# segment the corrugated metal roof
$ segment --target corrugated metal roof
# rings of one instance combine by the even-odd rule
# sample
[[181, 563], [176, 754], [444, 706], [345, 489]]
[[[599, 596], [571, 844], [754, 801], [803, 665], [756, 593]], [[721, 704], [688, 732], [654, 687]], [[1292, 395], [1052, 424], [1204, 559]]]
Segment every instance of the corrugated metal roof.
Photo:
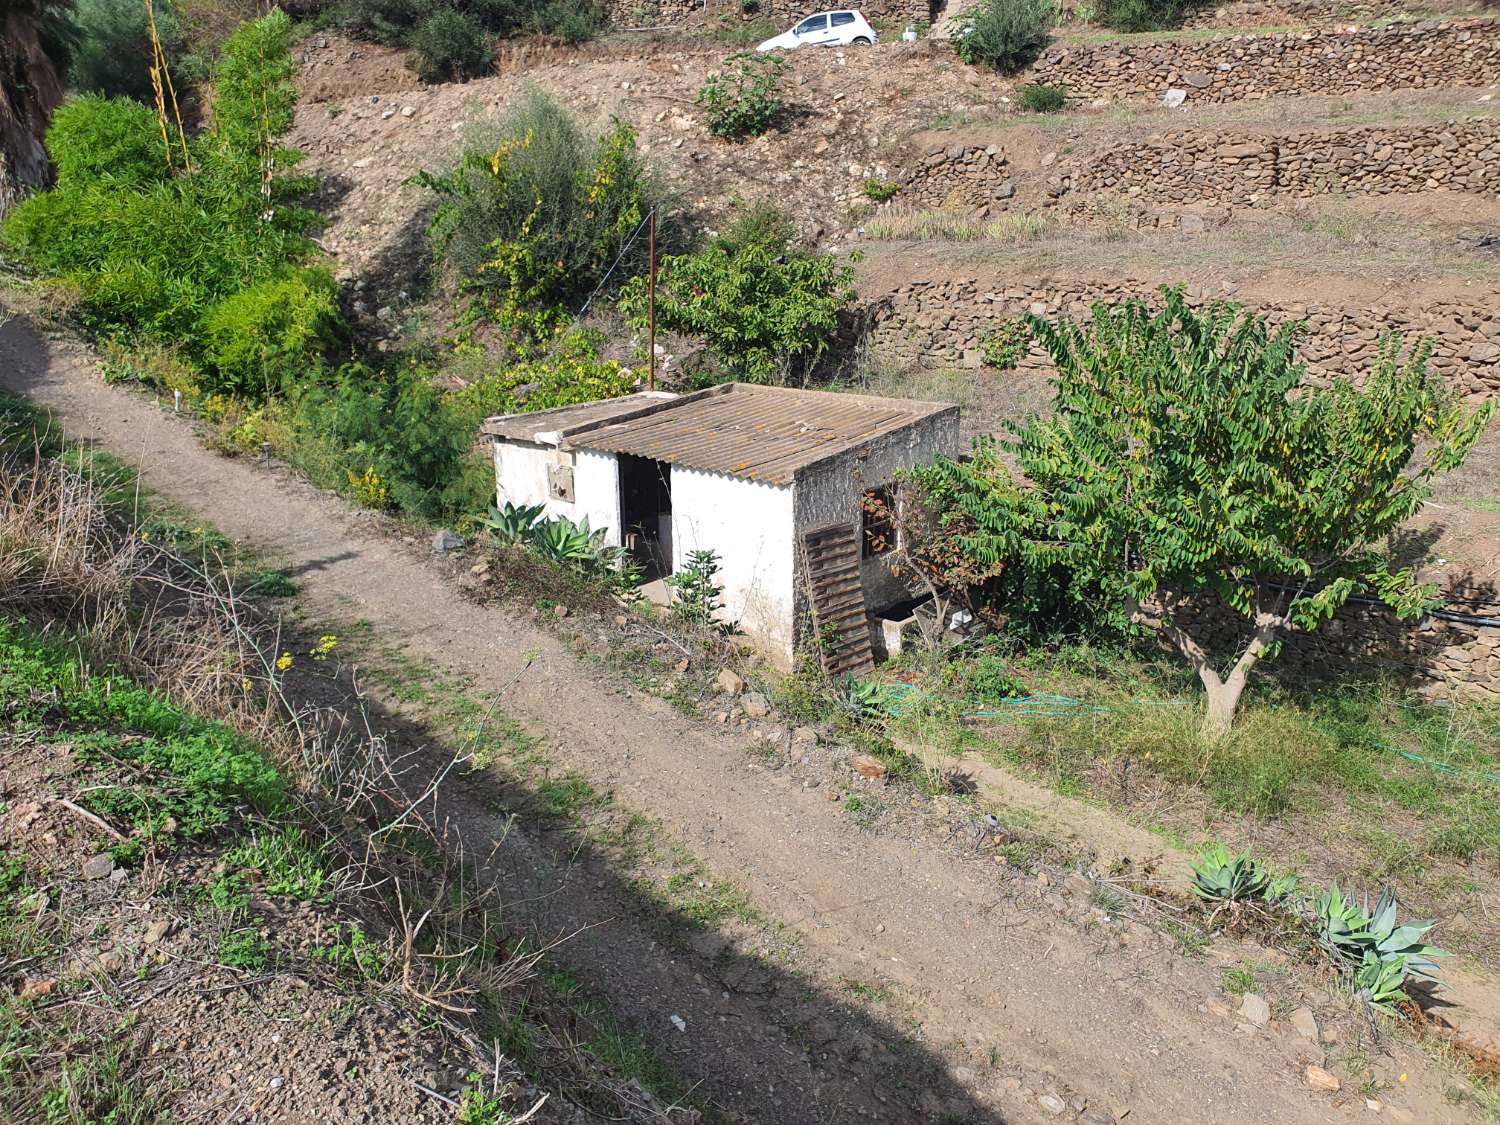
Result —
[[958, 409], [950, 404], [743, 384], [727, 384], [685, 396], [635, 417], [589, 426], [569, 435], [568, 444], [575, 447], [635, 455], [779, 485], [790, 484], [802, 468], [930, 416]]
[[634, 416], [643, 410], [657, 407], [680, 397], [668, 392], [655, 391], [532, 412], [497, 416], [486, 419], [481, 428], [481, 433], [513, 440], [535, 442], [539, 444], [555, 444], [559, 438], [576, 429]]

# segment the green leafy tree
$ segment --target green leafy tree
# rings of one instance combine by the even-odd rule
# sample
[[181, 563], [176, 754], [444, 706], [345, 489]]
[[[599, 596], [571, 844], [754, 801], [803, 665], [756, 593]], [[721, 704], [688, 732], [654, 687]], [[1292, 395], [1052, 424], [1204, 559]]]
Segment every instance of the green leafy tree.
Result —
[[736, 140], [763, 134], [773, 125], [784, 109], [781, 87], [784, 63], [773, 55], [745, 51], [734, 54], [725, 59], [721, 70], [710, 74], [696, 95], [696, 103], [704, 107], [709, 128], [715, 136]]
[[[805, 382], [816, 362], [828, 350], [837, 327], [838, 313], [855, 299], [852, 267], [831, 255], [810, 253], [791, 247], [785, 231], [760, 211], [752, 211], [739, 226], [698, 253], [664, 258], [658, 271], [657, 324], [662, 329], [704, 339], [730, 377], [761, 383]], [[637, 276], [623, 289], [619, 304], [628, 324], [639, 332], [646, 327], [648, 311], [647, 279]]]
[[[986, 559], [1013, 552], [1067, 565], [1080, 582], [1095, 586], [1135, 621], [1161, 629], [1195, 670], [1206, 690], [1204, 736], [1217, 739], [1228, 732], [1249, 674], [1291, 628], [1316, 629], [1355, 594], [1374, 593], [1407, 618], [1432, 605], [1437, 589], [1417, 582], [1414, 568], [1397, 566], [1381, 543], [1419, 510], [1436, 476], [1459, 465], [1493, 414], [1493, 406], [1470, 412], [1449, 398], [1427, 368], [1427, 344], [1400, 358], [1396, 340], [1388, 341], [1361, 390], [1341, 379], [1326, 387], [1309, 387], [1296, 350], [1306, 326], [1287, 324], [1272, 334], [1263, 318], [1224, 301], [1195, 312], [1180, 289], [1166, 289], [1162, 311], [1154, 313], [1140, 300], [1094, 307], [1090, 325], [1027, 318], [1057, 367], [1055, 413], [1031, 419], [1007, 443], [1033, 491], [1023, 507], [996, 490], [970, 489], [960, 497], [978, 525], [965, 547]], [[1224, 664], [1217, 663], [1190, 609], [1207, 594], [1245, 618], [1246, 634]], [[1042, 535], [1035, 528], [1039, 503], [1045, 520]]]

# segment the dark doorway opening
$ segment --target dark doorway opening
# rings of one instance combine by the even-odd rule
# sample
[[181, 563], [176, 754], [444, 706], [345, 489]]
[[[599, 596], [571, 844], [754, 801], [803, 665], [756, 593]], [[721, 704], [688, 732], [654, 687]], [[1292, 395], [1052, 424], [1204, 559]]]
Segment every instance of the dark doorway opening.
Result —
[[643, 581], [650, 582], [672, 574], [672, 549], [670, 465], [665, 462], [621, 453], [618, 457], [622, 516], [623, 544], [632, 557], [644, 570]]

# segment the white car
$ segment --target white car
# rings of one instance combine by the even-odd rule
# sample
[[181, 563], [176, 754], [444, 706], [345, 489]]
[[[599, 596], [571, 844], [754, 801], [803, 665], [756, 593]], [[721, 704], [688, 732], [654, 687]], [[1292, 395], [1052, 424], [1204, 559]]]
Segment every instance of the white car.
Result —
[[878, 36], [861, 12], [852, 10], [835, 10], [807, 17], [790, 30], [763, 42], [757, 47], [757, 51], [792, 50], [806, 45], [829, 46], [866, 46], [878, 42]]

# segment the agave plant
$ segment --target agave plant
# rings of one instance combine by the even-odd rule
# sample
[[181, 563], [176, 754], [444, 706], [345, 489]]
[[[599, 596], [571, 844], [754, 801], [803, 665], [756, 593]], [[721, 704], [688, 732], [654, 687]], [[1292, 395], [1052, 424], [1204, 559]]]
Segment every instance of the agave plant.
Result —
[[885, 694], [881, 686], [875, 682], [859, 680], [851, 674], [846, 674], [839, 685], [839, 695], [846, 708], [858, 719], [871, 719], [879, 717], [884, 711], [884, 702]]
[[1282, 904], [1288, 904], [1296, 896], [1300, 886], [1300, 877], [1294, 873], [1285, 873], [1271, 877], [1263, 892], [1263, 896], [1266, 902], [1273, 905]]
[[1368, 911], [1352, 898], [1344, 896], [1335, 880], [1326, 892], [1318, 898], [1316, 905], [1320, 944], [1335, 962], [1346, 968], [1358, 964], [1362, 959], [1371, 920]]
[[1384, 960], [1372, 952], [1366, 952], [1359, 968], [1355, 971], [1353, 979], [1356, 990], [1373, 1008], [1392, 1015], [1398, 1014], [1397, 1002], [1406, 997], [1404, 985], [1409, 975], [1413, 975], [1409, 963], [1403, 958]]
[[529, 535], [529, 543], [538, 553], [556, 561], [588, 569], [599, 561], [604, 542], [605, 529], [591, 530], [587, 516], [580, 523], [575, 523], [564, 516], [535, 524]]
[[1270, 882], [1270, 878], [1263, 868], [1246, 853], [1231, 858], [1223, 844], [1217, 843], [1204, 851], [1198, 860], [1190, 865], [1193, 872], [1192, 889], [1199, 897], [1222, 904], [1231, 905], [1263, 894]]
[[542, 504], [516, 506], [508, 501], [501, 509], [491, 505], [488, 515], [477, 519], [475, 523], [487, 529], [488, 536], [496, 543], [507, 546], [523, 543], [529, 539], [542, 516], [546, 506]]
[[1432, 979], [1437, 967], [1433, 958], [1444, 952], [1421, 941], [1435, 924], [1432, 920], [1396, 924], [1397, 900], [1389, 889], [1383, 891], [1372, 914], [1368, 907], [1344, 896], [1335, 882], [1317, 903], [1320, 942], [1336, 959], [1348, 965], [1361, 964], [1366, 954], [1372, 952], [1382, 961], [1404, 959], [1412, 974], [1423, 979]]

